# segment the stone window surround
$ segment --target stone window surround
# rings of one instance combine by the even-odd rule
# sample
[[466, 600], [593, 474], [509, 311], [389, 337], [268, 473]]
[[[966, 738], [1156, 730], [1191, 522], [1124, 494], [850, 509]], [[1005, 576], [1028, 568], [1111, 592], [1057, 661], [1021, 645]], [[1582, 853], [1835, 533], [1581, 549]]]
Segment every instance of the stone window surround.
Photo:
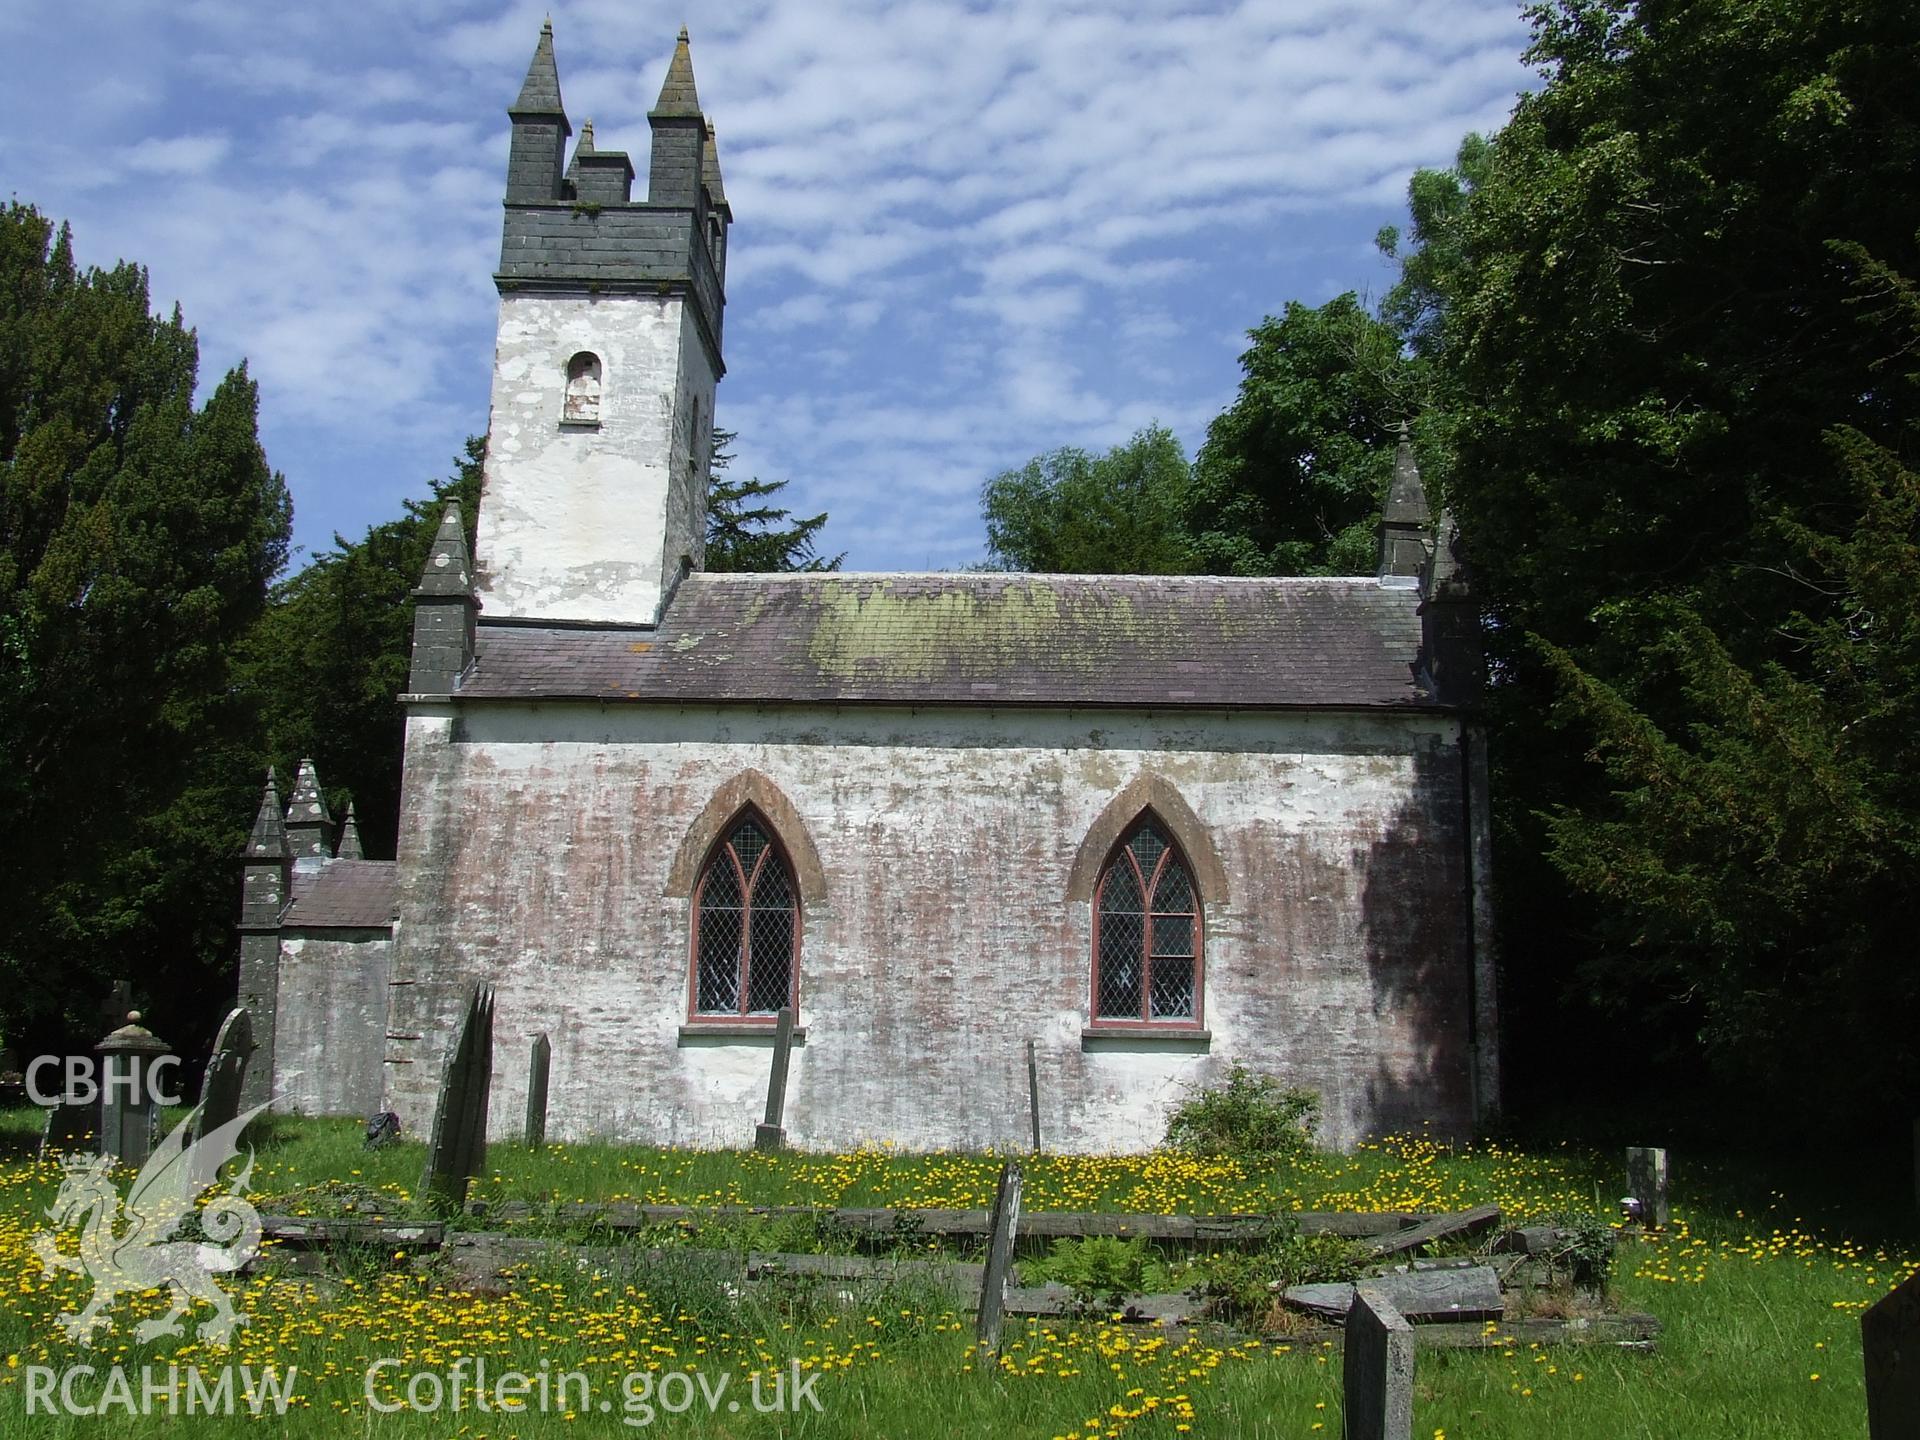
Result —
[[[770, 862], [786, 871], [792, 915], [786, 1002], [798, 1020], [805, 909], [790, 859], [775, 826], [749, 801], [733, 813], [709, 848], [689, 897], [689, 968], [688, 1027], [715, 1033], [728, 1029], [772, 1029], [777, 1023], [777, 1014], [742, 1011], [704, 1011], [699, 1008], [700, 968], [700, 894], [715, 865], [737, 863], [728, 848], [733, 835], [744, 825], [752, 822], [767, 836], [767, 852], [754, 867], [756, 875]], [[742, 888], [740, 1004], [747, 1003], [753, 948], [753, 896], [759, 893], [752, 874], [743, 877], [750, 888]]]
[[[600, 429], [604, 397], [605, 365], [597, 352], [583, 349], [570, 356], [565, 365], [560, 426], [565, 429]], [[591, 380], [591, 393], [581, 396], [590, 407], [590, 413], [573, 414], [575, 380], [583, 378]], [[584, 358], [588, 363], [580, 375], [575, 375], [575, 369]]]

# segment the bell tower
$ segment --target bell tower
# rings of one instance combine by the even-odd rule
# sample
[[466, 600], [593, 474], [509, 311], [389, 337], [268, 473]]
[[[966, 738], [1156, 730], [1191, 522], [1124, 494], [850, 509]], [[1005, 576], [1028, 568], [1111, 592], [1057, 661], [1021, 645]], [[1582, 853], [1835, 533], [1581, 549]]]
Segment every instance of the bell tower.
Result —
[[551, 22], [543, 27], [525, 82], [512, 107], [502, 255], [495, 279], [500, 301], [489, 432], [475, 550], [475, 584], [484, 623], [653, 625], [681, 575], [702, 565], [714, 389], [724, 370], [721, 345], [726, 239], [731, 220], [710, 125], [699, 105], [686, 30], [680, 32], [658, 101], [649, 115], [652, 136], [646, 195], [633, 199], [634, 167], [624, 151], [599, 149], [588, 120], [568, 164], [565, 151], [573, 131], [562, 103]]

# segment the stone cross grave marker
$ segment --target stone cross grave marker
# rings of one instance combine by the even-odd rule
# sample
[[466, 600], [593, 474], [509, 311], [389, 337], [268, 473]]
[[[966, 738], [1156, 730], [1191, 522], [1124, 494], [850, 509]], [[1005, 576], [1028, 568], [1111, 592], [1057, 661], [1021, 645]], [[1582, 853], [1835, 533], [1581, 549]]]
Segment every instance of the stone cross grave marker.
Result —
[[754, 1148], [758, 1151], [777, 1151], [784, 1147], [785, 1139], [783, 1120], [792, 1044], [794, 1017], [791, 1007], [781, 1007], [777, 1017], [764, 1122], [756, 1127]]
[[248, 1060], [254, 1050], [250, 1014], [243, 1008], [235, 1008], [229, 1012], [219, 1029], [204, 1073], [195, 1130], [191, 1139], [195, 1141], [237, 1118]]
[[527, 1147], [536, 1150], [543, 1148], [545, 1144], [551, 1053], [551, 1046], [548, 1036], [544, 1033], [534, 1036], [531, 1046], [529, 1078], [527, 1095], [525, 1137]]
[[477, 983], [446, 1050], [421, 1190], [431, 1206], [442, 1213], [458, 1212], [464, 1205], [469, 1183], [484, 1168], [489, 1094], [491, 1081], [495, 996], [491, 985]]
[[1669, 1222], [1670, 1216], [1668, 1190], [1668, 1157], [1665, 1148], [1649, 1147], [1630, 1147], [1627, 1151], [1628, 1189], [1630, 1197], [1638, 1203], [1640, 1223], [1650, 1228], [1665, 1228]]
[[1920, 1435], [1920, 1273], [1914, 1274], [1862, 1314], [1861, 1319], [1869, 1440], [1907, 1440]]
[[1003, 1165], [991, 1214], [989, 1243], [978, 1310], [976, 1338], [978, 1346], [989, 1354], [998, 1354], [1003, 1325], [1006, 1287], [1011, 1273], [1021, 1205], [1023, 1171], [1017, 1162], [1008, 1161]]
[[1411, 1440], [1414, 1363], [1414, 1336], [1412, 1326], [1381, 1292], [1363, 1282], [1356, 1286], [1345, 1324], [1343, 1372], [1344, 1434], [1347, 1440]]

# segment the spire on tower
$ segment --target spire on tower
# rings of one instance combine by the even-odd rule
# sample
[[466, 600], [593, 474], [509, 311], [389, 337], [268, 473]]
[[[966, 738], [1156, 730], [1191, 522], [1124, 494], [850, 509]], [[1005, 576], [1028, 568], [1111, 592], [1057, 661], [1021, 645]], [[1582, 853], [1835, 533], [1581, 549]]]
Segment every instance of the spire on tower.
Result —
[[554, 50], [552, 24], [550, 18], [543, 26], [530, 66], [518, 97], [509, 111], [510, 115], [564, 115]]
[[414, 631], [409, 686], [415, 694], [450, 694], [474, 654], [477, 611], [469, 553], [460, 507], [452, 502], [447, 506], [424, 567], [421, 583], [415, 591]]
[[713, 124], [709, 118], [704, 125], [704, 142], [702, 156], [702, 178], [707, 188], [710, 205], [725, 212], [730, 218], [731, 212], [724, 190], [716, 143], [716, 132]]
[[332, 851], [326, 839], [331, 817], [318, 781], [316, 768], [311, 758], [303, 758], [300, 763], [287, 818], [287, 834], [289, 847], [295, 860], [330, 857]]
[[277, 790], [277, 779], [273, 769], [269, 766], [258, 812], [247, 845], [248, 860], [284, 860], [288, 858], [287, 837]]
[[359, 860], [364, 858], [362, 846], [357, 826], [357, 819], [353, 802], [349, 800], [335, 859]]
[[688, 30], [683, 26], [680, 30], [663, 87], [650, 117], [699, 117], [702, 112], [695, 84], [690, 55]]
[[1379, 541], [1379, 577], [1384, 584], [1417, 585], [1428, 559], [1427, 538], [1432, 516], [1410, 440], [1410, 428], [1404, 421], [1400, 426], [1392, 476], [1378, 529]]
[[446, 509], [428, 556], [417, 593], [436, 596], [465, 595], [471, 591], [470, 563], [461, 511], [458, 504], [450, 503]]

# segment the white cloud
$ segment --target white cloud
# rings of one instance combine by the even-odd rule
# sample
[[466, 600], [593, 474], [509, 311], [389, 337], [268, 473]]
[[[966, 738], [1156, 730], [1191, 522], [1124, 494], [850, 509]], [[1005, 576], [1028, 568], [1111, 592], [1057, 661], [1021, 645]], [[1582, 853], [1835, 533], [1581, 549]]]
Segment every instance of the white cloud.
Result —
[[156, 175], [200, 175], [210, 170], [225, 158], [232, 148], [232, 138], [225, 134], [205, 134], [162, 138], [152, 137], [139, 141], [122, 152], [123, 163], [131, 170]]

